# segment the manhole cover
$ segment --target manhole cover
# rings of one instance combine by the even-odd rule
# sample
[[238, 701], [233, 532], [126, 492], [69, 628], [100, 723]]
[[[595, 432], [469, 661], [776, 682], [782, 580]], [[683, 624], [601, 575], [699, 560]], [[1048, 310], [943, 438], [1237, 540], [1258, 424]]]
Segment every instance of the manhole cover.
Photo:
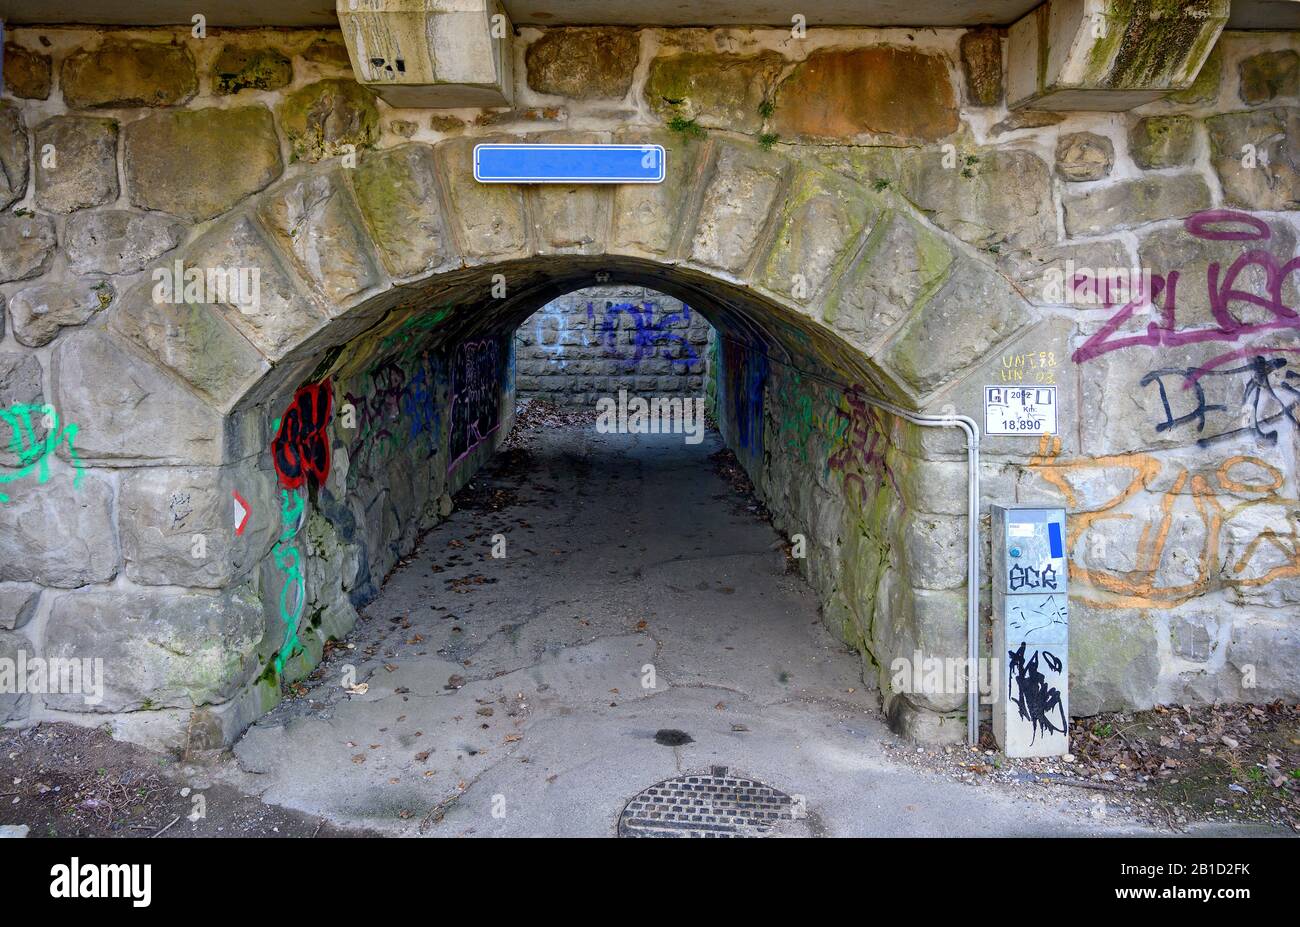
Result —
[[635, 796], [627, 803], [619, 820], [618, 833], [619, 837], [761, 837], [775, 833], [805, 832], [802, 802], [770, 786], [752, 779], [728, 775], [725, 768], [715, 767], [711, 774], [681, 776], [658, 783]]

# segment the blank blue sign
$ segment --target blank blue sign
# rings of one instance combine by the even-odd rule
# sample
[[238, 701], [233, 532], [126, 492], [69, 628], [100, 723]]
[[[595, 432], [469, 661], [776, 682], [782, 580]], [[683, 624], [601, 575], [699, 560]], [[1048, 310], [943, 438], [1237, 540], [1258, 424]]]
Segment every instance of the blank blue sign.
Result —
[[480, 144], [474, 148], [474, 173], [477, 181], [489, 183], [660, 183], [665, 177], [665, 151], [661, 145], [499, 144]]

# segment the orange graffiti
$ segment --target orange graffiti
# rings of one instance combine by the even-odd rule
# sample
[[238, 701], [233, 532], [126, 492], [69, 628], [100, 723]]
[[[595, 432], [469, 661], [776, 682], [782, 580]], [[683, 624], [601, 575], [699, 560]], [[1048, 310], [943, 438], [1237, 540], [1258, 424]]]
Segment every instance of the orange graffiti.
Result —
[[[1044, 436], [1028, 467], [1062, 492], [1069, 510], [1067, 537], [1071, 576], [1080, 599], [1099, 608], [1169, 608], [1218, 588], [1258, 587], [1283, 577], [1300, 576], [1300, 504], [1277, 494], [1286, 480], [1283, 472], [1259, 458], [1237, 455], [1222, 462], [1212, 473], [1196, 472], [1175, 464], [1168, 468], [1152, 455], [1137, 453], [1059, 462], [1061, 439]], [[1128, 569], [1087, 567], [1075, 554], [1080, 543], [1097, 542], [1104, 552], [1109, 539], [1104, 528], [1091, 532], [1106, 523], [1124, 523], [1143, 518]], [[1086, 484], [1121, 470], [1131, 471], [1126, 483], [1108, 498], [1080, 511], [1080, 498]], [[1157, 515], [1128, 509], [1141, 491], [1159, 496]], [[1233, 476], [1239, 468], [1257, 468], [1259, 474], [1246, 473]], [[1178, 543], [1170, 544], [1171, 530], [1178, 526]], [[1193, 512], [1186, 511], [1189, 498]]]

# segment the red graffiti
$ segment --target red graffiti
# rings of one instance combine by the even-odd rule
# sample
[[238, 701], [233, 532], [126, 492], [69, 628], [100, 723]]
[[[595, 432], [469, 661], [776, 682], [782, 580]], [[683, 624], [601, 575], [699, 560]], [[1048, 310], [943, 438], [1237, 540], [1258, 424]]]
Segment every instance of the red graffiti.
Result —
[[332, 391], [330, 380], [304, 387], [298, 391], [282, 418], [272, 444], [273, 462], [281, 483], [287, 489], [297, 489], [310, 475], [319, 486], [327, 479], [330, 468], [330, 439], [326, 429], [332, 417]]
[[[1209, 303], [1217, 326], [1179, 330], [1177, 324], [1177, 292], [1180, 274], [1175, 270], [1166, 275], [1152, 274], [1150, 293], [1140, 292], [1120, 309], [1102, 328], [1073, 354], [1075, 362], [1084, 362], [1113, 351], [1134, 346], [1171, 346], [1208, 342], [1234, 342], [1248, 335], [1285, 329], [1300, 329], [1300, 313], [1285, 304], [1281, 294], [1288, 278], [1300, 269], [1300, 257], [1281, 263], [1274, 255], [1264, 249], [1251, 249], [1243, 252], [1223, 273], [1219, 262], [1208, 263], [1206, 284]], [[1189, 217], [1183, 224], [1186, 231], [1197, 238], [1216, 241], [1263, 241], [1272, 236], [1269, 227], [1262, 221], [1248, 214], [1227, 210], [1212, 210]], [[1163, 294], [1160, 321], [1149, 323], [1146, 334], [1115, 337], [1116, 332], [1129, 321], [1139, 308], [1154, 307]], [[1235, 288], [1238, 278], [1254, 267], [1262, 268], [1264, 277], [1263, 295]], [[1245, 323], [1231, 310], [1234, 303], [1251, 305], [1267, 311], [1273, 317], [1259, 322]]]

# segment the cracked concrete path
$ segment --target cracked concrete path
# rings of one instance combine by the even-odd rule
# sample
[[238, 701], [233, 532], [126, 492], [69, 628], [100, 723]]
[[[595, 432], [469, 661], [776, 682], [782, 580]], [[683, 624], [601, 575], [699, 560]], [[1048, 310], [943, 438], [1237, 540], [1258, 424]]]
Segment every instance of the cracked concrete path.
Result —
[[[876, 693], [862, 686], [858, 659], [821, 625], [814, 594], [787, 566], [779, 537], [714, 470], [707, 457], [722, 447], [716, 435], [693, 447], [672, 436], [605, 436], [571, 427], [532, 433], [525, 448], [503, 452], [475, 481], [452, 514], [392, 576], [345, 644], [334, 650], [305, 695], [286, 701], [248, 730], [221, 775], [269, 802], [392, 834], [609, 836], [630, 796], [668, 777], [722, 765], [805, 799], [810, 832], [831, 835], [1002, 835], [1148, 832], [1135, 822], [1089, 819], [1090, 794], [1030, 799], [1012, 789], [964, 784], [899, 763], [883, 746], [897, 742], [879, 716]], [[662, 728], [685, 731], [693, 742], [664, 747], [654, 737]], [[505, 557], [492, 558], [494, 534], [506, 538]], [[356, 690], [344, 689], [346, 666], [355, 666]]]

